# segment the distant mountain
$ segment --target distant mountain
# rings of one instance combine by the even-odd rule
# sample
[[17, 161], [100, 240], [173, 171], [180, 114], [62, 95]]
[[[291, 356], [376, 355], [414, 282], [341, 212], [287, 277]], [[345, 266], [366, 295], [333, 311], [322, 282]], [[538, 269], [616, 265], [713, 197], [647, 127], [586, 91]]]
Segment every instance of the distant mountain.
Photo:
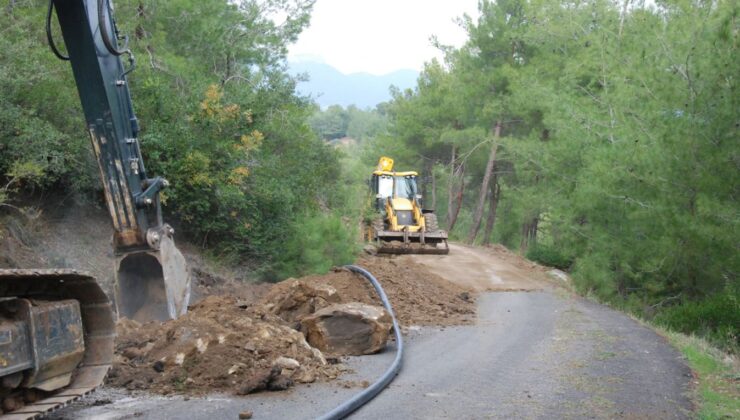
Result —
[[298, 90], [301, 94], [311, 95], [318, 104], [323, 108], [336, 104], [344, 107], [353, 104], [360, 108], [375, 107], [378, 103], [390, 100], [389, 86], [394, 85], [402, 90], [414, 87], [419, 73], [414, 70], [399, 70], [389, 74], [378, 76], [367, 73], [344, 74], [328, 64], [308, 61], [289, 62], [289, 72], [293, 75], [307, 73], [311, 79], [307, 82], [299, 83]]

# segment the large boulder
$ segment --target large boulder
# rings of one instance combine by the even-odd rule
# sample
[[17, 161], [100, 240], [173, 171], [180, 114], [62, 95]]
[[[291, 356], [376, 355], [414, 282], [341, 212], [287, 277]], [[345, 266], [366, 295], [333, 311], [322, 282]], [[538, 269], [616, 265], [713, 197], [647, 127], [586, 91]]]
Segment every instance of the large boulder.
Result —
[[282, 284], [275, 287], [273, 291], [264, 298], [262, 307], [256, 309], [257, 311], [274, 315], [289, 323], [297, 322], [302, 318], [319, 310], [341, 301], [341, 299], [335, 288], [331, 286], [323, 284], [318, 284], [302, 280], [292, 280], [288, 279]]
[[376, 353], [384, 348], [392, 327], [392, 319], [389, 313], [382, 307], [356, 302], [331, 305], [301, 319], [301, 329], [310, 345], [326, 353], [337, 355], [359, 355]]

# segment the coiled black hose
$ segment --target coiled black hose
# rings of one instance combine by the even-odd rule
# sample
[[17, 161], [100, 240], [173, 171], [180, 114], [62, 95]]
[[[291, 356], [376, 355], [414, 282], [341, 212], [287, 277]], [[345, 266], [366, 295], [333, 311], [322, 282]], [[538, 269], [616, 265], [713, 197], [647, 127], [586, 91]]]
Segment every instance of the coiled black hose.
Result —
[[335, 408], [320, 418], [322, 420], [332, 420], [344, 418], [371, 400], [376, 396], [393, 380], [400, 370], [402, 365], [403, 349], [403, 341], [400, 329], [389, 301], [383, 289], [375, 277], [369, 272], [363, 268], [352, 265], [344, 266], [351, 271], [361, 275], [371, 282], [386, 309], [390, 314], [392, 319], [394, 332], [397, 346], [395, 359], [391, 365], [379, 379], [367, 388]]

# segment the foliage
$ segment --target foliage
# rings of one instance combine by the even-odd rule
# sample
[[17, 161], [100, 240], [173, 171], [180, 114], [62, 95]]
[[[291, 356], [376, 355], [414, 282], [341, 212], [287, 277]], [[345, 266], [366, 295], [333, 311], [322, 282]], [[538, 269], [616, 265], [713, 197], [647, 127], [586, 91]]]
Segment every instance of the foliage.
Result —
[[740, 353], [740, 295], [738, 291], [728, 290], [722, 293], [718, 293], [698, 302], [690, 301], [661, 310], [655, 318], [655, 322], [668, 328], [684, 333], [696, 333], [707, 338], [711, 342], [720, 347], [730, 349], [736, 353]]
[[573, 260], [562, 254], [560, 252], [556, 247], [542, 244], [537, 244], [527, 250], [526, 257], [530, 260], [538, 262], [544, 265], [562, 269], [569, 269], [573, 262]]
[[349, 115], [340, 105], [332, 105], [324, 111], [319, 110], [311, 117], [310, 122], [311, 126], [318, 135], [325, 140], [331, 140], [341, 138], [346, 136], [349, 122]]
[[387, 128], [387, 118], [382, 112], [382, 104], [373, 110], [362, 110], [353, 105], [348, 106], [346, 110], [338, 105], [333, 105], [324, 110], [317, 109], [315, 113], [310, 117], [309, 122], [314, 131], [324, 140], [333, 140], [345, 137], [349, 137], [358, 140], [365, 140], [373, 138], [385, 132]]
[[[306, 122], [314, 109], [307, 99], [295, 95], [295, 81], [285, 72], [287, 47], [308, 24], [314, 0], [248, 0], [239, 2], [178, 0], [155, 2], [117, 0], [116, 18], [122, 32], [130, 36], [130, 45], [139, 62], [135, 71], [129, 75], [129, 84], [142, 129], [141, 144], [149, 174], [165, 176], [172, 186], [164, 192], [163, 201], [167, 220], [193, 242], [230, 261], [251, 262], [266, 271], [286, 258], [282, 248], [296, 246], [301, 220], [321, 219], [320, 213], [332, 211], [326, 205], [339, 201], [335, 196], [340, 182], [339, 155], [313, 133]], [[18, 188], [62, 189], [98, 198], [101, 187], [85, 130], [76, 89], [68, 63], [58, 61], [49, 51], [43, 31], [46, 2], [38, 0], [15, 1], [0, 11], [0, 125], [0, 176]], [[300, 262], [281, 271], [286, 275], [303, 270]], [[317, 266], [319, 255], [300, 261]], [[61, 43], [61, 33], [54, 27], [55, 38]], [[327, 254], [326, 262], [336, 258]]]
[[268, 278], [281, 279], [294, 274], [302, 275], [324, 273], [334, 266], [349, 264], [354, 260], [358, 246], [356, 239], [359, 233], [345, 225], [341, 216], [333, 214], [317, 214], [303, 216], [294, 227], [295, 238], [287, 243], [283, 250], [284, 254], [274, 270]]
[[[738, 5], [729, 1], [636, 3], [601, 1], [564, 3], [551, 0], [486, 0], [479, 2], [480, 18], [462, 17], [469, 39], [461, 48], [442, 47], [446, 54], [445, 63], [428, 62], [415, 89], [396, 93], [388, 105], [389, 135], [375, 140], [372, 155], [391, 154], [412, 167], [435, 173], [440, 221], [461, 206], [451, 238], [464, 238], [468, 227], [475, 224], [475, 207], [490, 191], [482, 191], [493, 125], [503, 124], [494, 167], [495, 204], [486, 204], [493, 229], [478, 232], [477, 242], [495, 240], [546, 263], [570, 269], [578, 289], [619, 305], [649, 308], [673, 296], [683, 296], [682, 304], [666, 312], [665, 320], [675, 319], [675, 328], [713, 334], [735, 321], [719, 298], [728, 284], [736, 284], [740, 263], [736, 247], [740, 215], [737, 204], [738, 156], [737, 85]], [[711, 327], [694, 323], [705, 312], [712, 321]]]

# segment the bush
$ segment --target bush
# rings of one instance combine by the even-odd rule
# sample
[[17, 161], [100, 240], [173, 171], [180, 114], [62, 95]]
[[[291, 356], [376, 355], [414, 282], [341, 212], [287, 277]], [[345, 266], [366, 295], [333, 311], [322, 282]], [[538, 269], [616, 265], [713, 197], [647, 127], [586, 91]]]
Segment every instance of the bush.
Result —
[[733, 291], [728, 288], [725, 292], [712, 295], [700, 301], [685, 301], [678, 305], [666, 308], [659, 312], [655, 318], [655, 322], [675, 331], [702, 336], [718, 346], [735, 353], [740, 349], [740, 291]]
[[265, 274], [266, 280], [275, 281], [294, 276], [300, 276], [312, 274], [322, 274], [328, 272], [332, 267], [352, 263], [359, 249], [358, 232], [344, 225], [340, 216], [333, 214], [318, 214], [302, 216], [292, 224], [292, 234], [282, 242], [282, 252], [276, 252], [278, 260], [274, 264], [275, 269]]
[[565, 270], [571, 267], [573, 263], [573, 259], [566, 256], [559, 252], [555, 247], [541, 244], [538, 244], [528, 249], [526, 256], [529, 260], [535, 261], [544, 265]]

